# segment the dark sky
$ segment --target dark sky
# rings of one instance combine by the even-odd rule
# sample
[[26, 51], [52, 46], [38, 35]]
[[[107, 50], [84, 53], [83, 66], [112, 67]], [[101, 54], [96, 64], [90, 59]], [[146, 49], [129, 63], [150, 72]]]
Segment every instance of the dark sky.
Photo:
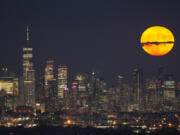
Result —
[[[145, 74], [149, 74], [156, 75], [158, 66], [166, 66], [169, 71], [175, 73], [177, 79], [180, 79], [180, 49], [179, 45], [180, 33], [180, 0], [143, 0], [145, 1], [137, 0], [69, 0], [0, 0], [0, 7], [0, 66], [7, 66], [12, 70], [20, 74], [21, 73], [22, 57], [22, 48], [25, 43], [26, 33], [26, 25], [29, 24], [31, 29], [31, 43], [34, 49], [34, 55], [35, 67], [38, 75], [43, 75], [46, 60], [50, 59], [54, 59], [57, 64], [67, 64], [69, 69], [69, 73], [71, 77], [76, 73], [81, 72], [85, 72], [90, 73], [94, 69], [98, 70], [104, 76], [106, 80], [112, 83], [116, 81], [116, 77], [119, 73], [125, 77], [130, 78], [134, 67], [138, 65], [143, 68]], [[150, 56], [143, 51], [139, 43], [140, 36], [145, 29], [154, 25], [161, 25], [167, 27], [174, 33], [176, 42], [175, 46], [169, 54], [161, 57]]]

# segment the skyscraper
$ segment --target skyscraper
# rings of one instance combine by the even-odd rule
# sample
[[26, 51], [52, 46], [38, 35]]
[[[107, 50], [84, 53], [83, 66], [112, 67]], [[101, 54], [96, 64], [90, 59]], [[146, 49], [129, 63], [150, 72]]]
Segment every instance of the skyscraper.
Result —
[[124, 111], [125, 113], [125, 109], [126, 107], [124, 106], [127, 106], [127, 102], [126, 102], [128, 98], [126, 92], [127, 94], [127, 89], [125, 92], [123, 86], [123, 81], [124, 77], [120, 75], [118, 75], [117, 85], [115, 97], [116, 103], [117, 111]]
[[54, 71], [53, 73], [54, 65], [54, 61], [52, 60], [48, 60], [45, 68], [44, 82], [45, 94], [45, 110], [50, 112], [54, 112], [57, 111], [57, 86], [56, 79], [54, 77]]
[[134, 69], [133, 74], [133, 82], [134, 90], [135, 94], [134, 92], [135, 96], [134, 94], [135, 98], [135, 102], [139, 105], [140, 109], [143, 105], [144, 98], [143, 83], [143, 72], [141, 68], [138, 67]]
[[50, 84], [49, 86], [49, 81], [54, 80], [55, 80], [53, 70], [54, 61], [52, 60], [48, 60], [46, 64], [45, 70], [44, 81], [45, 95], [47, 97], [49, 97], [49, 90]]
[[23, 93], [24, 105], [33, 107], [34, 109], [35, 103], [35, 71], [33, 67], [33, 49], [29, 42], [29, 26], [27, 26], [27, 42], [25, 46], [23, 48]]
[[58, 98], [64, 98], [64, 91], [67, 87], [67, 67], [65, 64], [64, 66], [60, 65], [58, 67], [58, 81], [57, 79], [58, 83]]
[[174, 77], [174, 75], [172, 74], [167, 74], [166, 76], [165, 74], [165, 79], [163, 83], [163, 99], [164, 111], [174, 111], [175, 109], [176, 92], [175, 90], [176, 88], [175, 89], [176, 83]]
[[48, 60], [46, 65], [45, 72], [45, 86], [49, 85], [48, 84], [48, 80], [54, 79], [54, 75], [53, 70], [54, 61], [52, 60]]
[[0, 88], [1, 94], [4, 93], [5, 97], [5, 107], [7, 107], [12, 110], [13, 109], [15, 109], [18, 104], [17, 100], [18, 102], [19, 90], [19, 81], [17, 77], [11, 76], [7, 75], [9, 76], [0, 77]]

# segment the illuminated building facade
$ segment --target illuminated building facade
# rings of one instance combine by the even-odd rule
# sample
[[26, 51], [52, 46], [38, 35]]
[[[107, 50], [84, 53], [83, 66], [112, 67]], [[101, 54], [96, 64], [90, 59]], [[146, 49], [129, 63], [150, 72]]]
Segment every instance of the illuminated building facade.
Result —
[[59, 108], [58, 107], [57, 92], [57, 85], [55, 77], [54, 79], [50, 79], [48, 80], [48, 84], [46, 88], [48, 94], [47, 95], [45, 98], [45, 110], [49, 112], [54, 112], [58, 111]]
[[51, 87], [51, 83], [48, 82], [54, 82], [54, 80], [56, 81], [55, 77], [54, 79], [54, 75], [53, 69], [54, 61], [52, 60], [48, 60], [45, 68], [44, 83], [45, 93], [45, 97], [49, 97], [50, 96], [50, 92], [49, 94]]
[[44, 81], [45, 97], [45, 111], [52, 112], [54, 112], [58, 110], [59, 109], [57, 103], [58, 103], [57, 100], [57, 83], [55, 78], [54, 77], [54, 61], [52, 60], [48, 60], [46, 64], [45, 70]]
[[84, 108], [87, 107], [87, 95], [88, 95], [87, 91], [88, 93], [87, 88], [88, 75], [84, 73], [80, 73], [76, 75], [75, 80], [77, 83], [77, 95], [78, 93], [76, 104], [77, 102], [77, 106], [80, 108]]
[[175, 89], [176, 85], [175, 83], [176, 83], [174, 79], [174, 75], [170, 74], [167, 74], [169, 75], [166, 75], [163, 85], [163, 99], [164, 111], [171, 111], [175, 110], [175, 103], [176, 97], [176, 93]]
[[48, 84], [48, 80], [54, 79], [54, 75], [53, 70], [54, 61], [52, 60], [48, 60], [46, 65], [45, 72], [45, 77], [44, 75], [45, 81], [45, 86], [49, 85]]
[[35, 105], [35, 71], [33, 67], [33, 49], [31, 45], [29, 43], [29, 28], [27, 25], [27, 42], [26, 46], [23, 47], [23, 89], [24, 105], [33, 107], [34, 109]]
[[78, 91], [86, 91], [87, 89], [87, 85], [88, 75], [84, 73], [79, 73], [81, 74], [77, 74], [75, 79], [78, 83]]
[[149, 111], [156, 112], [162, 110], [162, 106], [161, 99], [162, 98], [161, 89], [159, 89], [159, 85], [160, 81], [155, 79], [147, 79], [146, 82], [146, 87], [145, 91], [146, 95], [145, 99], [146, 105], [146, 110]]
[[[6, 107], [12, 110], [13, 109], [17, 106], [18, 102], [19, 90], [19, 82], [18, 78], [14, 77], [0, 77], [0, 86], [1, 96], [3, 97], [4, 101], [2, 101], [5, 107]], [[5, 94], [2, 94], [3, 93]], [[5, 96], [2, 96], [3, 95]]]
[[58, 85], [58, 98], [64, 98], [64, 91], [67, 87], [67, 67], [65, 64], [64, 66], [60, 65], [59, 67], [58, 65], [58, 79], [57, 77]]

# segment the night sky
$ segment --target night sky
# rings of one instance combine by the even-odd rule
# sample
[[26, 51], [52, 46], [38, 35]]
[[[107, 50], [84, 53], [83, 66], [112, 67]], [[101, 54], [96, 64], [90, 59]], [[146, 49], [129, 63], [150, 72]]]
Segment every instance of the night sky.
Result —
[[[22, 48], [25, 43], [26, 37], [26, 25], [29, 24], [31, 33], [30, 37], [31, 43], [34, 49], [34, 59], [36, 74], [39, 76], [44, 74], [44, 69], [47, 59], [54, 59], [57, 65], [60, 64], [67, 64], [69, 69], [69, 74], [72, 79], [76, 73], [83, 72], [89, 73], [93, 70], [99, 71], [110, 84], [112, 84], [116, 82], [117, 75], [120, 74], [126, 78], [131, 80], [132, 70], [137, 65], [143, 68], [145, 75], [156, 75], [159, 66], [165, 66], [169, 72], [174, 73], [176, 78], [180, 80], [180, 6], [180, 0], [143, 0], [145, 1], [137, 0], [69, 0], [0, 0], [0, 7], [0, 67], [6, 66], [11, 70], [18, 73], [20, 76], [22, 65]], [[160, 25], [169, 28], [175, 36], [175, 45], [172, 51], [167, 55], [159, 57], [147, 55], [141, 48], [141, 45], [139, 44], [140, 36], [145, 29], [154, 25]]]

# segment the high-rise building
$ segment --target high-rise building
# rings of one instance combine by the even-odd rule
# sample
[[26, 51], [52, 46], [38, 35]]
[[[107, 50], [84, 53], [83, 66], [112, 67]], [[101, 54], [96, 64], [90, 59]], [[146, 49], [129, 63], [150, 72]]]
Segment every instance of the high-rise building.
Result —
[[76, 75], [75, 79], [77, 83], [77, 89], [78, 89], [77, 93], [78, 95], [76, 99], [77, 99], [76, 102], [78, 107], [81, 108], [86, 108], [87, 106], [87, 97], [88, 93], [87, 88], [88, 75], [85, 73], [80, 73]]
[[156, 83], [156, 84], [158, 96], [159, 103], [158, 108], [160, 108], [160, 110], [163, 110], [163, 102], [164, 98], [163, 100], [163, 95], [164, 91], [163, 93], [164, 88], [163, 90], [163, 84], [165, 77], [165, 68], [162, 66], [161, 65], [158, 69], [157, 75], [156, 80], [157, 78]]
[[44, 82], [45, 80], [45, 86], [48, 85], [48, 80], [54, 79], [54, 75], [53, 70], [54, 61], [52, 60], [48, 60], [46, 65], [45, 72], [45, 77]]
[[68, 91], [70, 91], [70, 98], [71, 100], [70, 105], [73, 111], [71, 112], [75, 112], [75, 111], [77, 108], [77, 104], [78, 90], [78, 82], [77, 81], [73, 81], [72, 84], [72, 88]]
[[123, 112], [127, 111], [127, 104], [128, 102], [127, 103], [128, 97], [127, 98], [128, 91], [127, 90], [125, 91], [123, 87], [124, 83], [123, 85], [123, 79], [124, 77], [120, 75], [118, 75], [117, 85], [116, 92], [115, 96], [116, 102], [117, 111], [123, 111]]
[[23, 90], [22, 94], [23, 92], [24, 101], [24, 105], [33, 107], [34, 109], [35, 105], [35, 71], [33, 65], [33, 49], [29, 42], [29, 26], [27, 26], [27, 42], [25, 46], [23, 48]]
[[160, 111], [162, 110], [162, 106], [161, 97], [162, 99], [161, 89], [159, 89], [159, 83], [162, 83], [159, 80], [155, 79], [146, 79], [145, 90], [146, 95], [145, 96], [146, 111], [150, 111], [155, 112]]
[[48, 80], [48, 84], [46, 88], [48, 94], [47, 95], [45, 98], [45, 110], [49, 112], [54, 112], [58, 111], [59, 108], [58, 107], [57, 92], [57, 85], [55, 77], [54, 79], [52, 79]]
[[144, 99], [144, 95], [143, 86], [144, 85], [143, 82], [143, 72], [141, 68], [138, 67], [134, 69], [133, 74], [133, 81], [134, 91], [135, 97], [135, 101], [138, 105], [140, 110], [141, 107], [142, 109]]
[[75, 79], [78, 83], [78, 91], [86, 91], [87, 89], [87, 85], [88, 75], [84, 73], [81, 73], [77, 74]]
[[54, 69], [53, 71], [54, 67], [54, 61], [52, 60], [48, 60], [45, 68], [44, 82], [45, 96], [45, 110], [49, 112], [54, 112], [58, 110], [57, 99], [57, 86], [56, 79], [54, 77], [54, 71], [53, 73]]
[[67, 87], [67, 67], [65, 64], [64, 66], [60, 65], [58, 67], [58, 79], [57, 77], [58, 85], [58, 98], [64, 98], [64, 91]]
[[167, 74], [165, 77], [165, 79], [163, 83], [163, 103], [164, 111], [174, 111], [175, 109], [176, 92], [175, 89], [176, 81], [175, 83], [174, 75], [172, 74]]
[[11, 109], [11, 110], [16, 108], [16, 107], [18, 103], [19, 89], [19, 81], [17, 77], [14, 77], [9, 76], [5, 77], [0, 77], [0, 89], [1, 93], [4, 93], [4, 104], [5, 102], [4, 106], [7, 108]]
[[44, 83], [45, 93], [45, 97], [49, 97], [50, 96], [49, 89], [52, 87], [49, 85], [52, 85], [48, 82], [54, 82], [54, 79], [56, 82], [56, 79], [54, 77], [53, 66], [54, 68], [54, 61], [52, 60], [48, 60], [45, 68]]

